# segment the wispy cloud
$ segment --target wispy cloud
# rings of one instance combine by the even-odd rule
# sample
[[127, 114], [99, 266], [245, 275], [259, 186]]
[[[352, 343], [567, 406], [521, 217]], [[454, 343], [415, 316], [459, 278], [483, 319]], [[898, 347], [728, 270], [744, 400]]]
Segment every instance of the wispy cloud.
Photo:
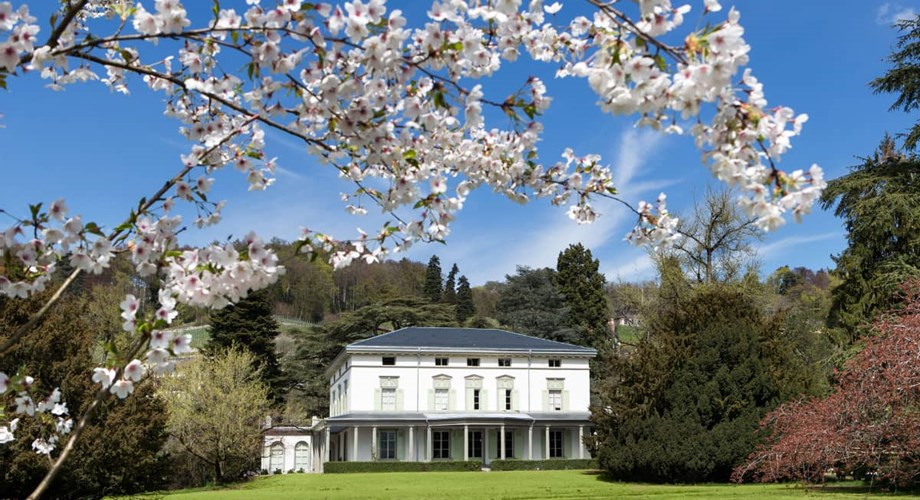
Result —
[[643, 254], [605, 266], [601, 270], [608, 282], [639, 282], [654, 278], [655, 274], [655, 266], [654, 261], [648, 253]]
[[[619, 240], [626, 231], [627, 224], [633, 220], [633, 214], [618, 203], [602, 198], [594, 206], [602, 215], [591, 225], [578, 225], [568, 218], [564, 210], [553, 210], [543, 222], [528, 223], [528, 229], [513, 231], [503, 227], [504, 234], [498, 237], [502, 249], [491, 254], [495, 257], [486, 262], [478, 262], [475, 270], [469, 276], [473, 282], [482, 282], [489, 279], [499, 279], [503, 274], [513, 273], [516, 265], [535, 267], [554, 266], [558, 254], [570, 244], [579, 242], [595, 251], [615, 238]], [[633, 182], [649, 159], [660, 147], [664, 137], [660, 134], [646, 130], [629, 129], [620, 136], [613, 163], [613, 180], [619, 191], [626, 194], [631, 198], [641, 195], [639, 191], [662, 188], [662, 183]]]
[[905, 6], [899, 2], [885, 2], [878, 8], [876, 18], [877, 24], [884, 25], [890, 25], [904, 20], [908, 20], [917, 17], [917, 12], [913, 6]]
[[791, 248], [811, 243], [833, 239], [841, 236], [841, 232], [836, 231], [806, 236], [792, 236], [767, 244], [759, 246], [758, 255], [761, 258], [768, 259], [777, 255]]

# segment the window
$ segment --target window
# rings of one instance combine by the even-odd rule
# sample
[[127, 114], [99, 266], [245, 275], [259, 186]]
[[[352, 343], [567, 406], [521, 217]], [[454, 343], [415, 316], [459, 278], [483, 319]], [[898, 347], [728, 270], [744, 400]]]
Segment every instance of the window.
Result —
[[295, 454], [294, 471], [300, 471], [309, 472], [309, 446], [306, 442], [300, 441], [295, 446]]
[[284, 465], [284, 447], [282, 443], [276, 443], [271, 446], [270, 450], [269, 473], [276, 473], [276, 471], [283, 471]]
[[434, 402], [434, 411], [447, 411], [449, 407], [449, 396], [448, 389], [435, 389]]
[[483, 431], [474, 430], [468, 433], [468, 452], [470, 458], [483, 458]]
[[396, 363], [396, 358], [394, 357], [383, 357], [382, 360], [382, 364], [385, 366], [394, 366]]
[[561, 367], [561, 359], [549, 359], [548, 362], [548, 366], [551, 368], [557, 368]]
[[435, 358], [435, 365], [438, 366], [448, 366], [449, 364], [449, 358], [443, 357], [437, 357], [439, 358]]
[[562, 396], [562, 390], [549, 390], [548, 395], [549, 409], [553, 411], [562, 411], [563, 407]]
[[478, 358], [467, 358], [467, 366], [473, 367], [477, 367], [480, 366], [480, 359]]
[[550, 430], [550, 442], [549, 444], [550, 458], [563, 458], [563, 430]]
[[473, 410], [480, 410], [480, 394], [481, 390], [479, 389], [473, 389]]
[[432, 436], [433, 444], [432, 442], [433, 458], [436, 459], [450, 459], [450, 431], [434, 431]]
[[498, 366], [501, 367], [510, 367], [511, 365], [511, 359], [509, 358], [499, 358], [498, 361]]
[[512, 410], [512, 390], [510, 389], [505, 389], [504, 392], [504, 407], [506, 411], [508, 411]]
[[380, 432], [379, 436], [378, 459], [383, 460], [396, 460], [396, 442], [397, 436], [395, 430], [385, 430]]
[[384, 411], [396, 411], [396, 388], [383, 388], [381, 391], [381, 409]]
[[[513, 449], [514, 451], [514, 434], [513, 430], [506, 429], [505, 434], [504, 444], [505, 450], [505, 458], [513, 458], [514, 456]], [[500, 452], [498, 455], [500, 456]]]

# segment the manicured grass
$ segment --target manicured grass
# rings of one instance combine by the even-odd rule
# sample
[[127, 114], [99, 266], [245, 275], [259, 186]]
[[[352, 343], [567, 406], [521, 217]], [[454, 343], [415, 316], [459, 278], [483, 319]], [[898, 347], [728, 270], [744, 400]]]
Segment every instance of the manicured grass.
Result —
[[[653, 485], [605, 481], [598, 473], [586, 471], [510, 471], [506, 472], [458, 472], [319, 474], [295, 474], [258, 478], [251, 482], [229, 488], [206, 490], [187, 490], [166, 495], [175, 499], [276, 499], [293, 498], [328, 499], [396, 499], [401, 500], [424, 499], [535, 499], [650, 498], [671, 500], [686, 499], [702, 499], [723, 500], [742, 498], [746, 500], [767, 499], [866, 499], [867, 491], [853, 483], [806, 490], [799, 485], [728, 485], [724, 484], [704, 485]], [[871, 494], [872, 498], [891, 495]]]

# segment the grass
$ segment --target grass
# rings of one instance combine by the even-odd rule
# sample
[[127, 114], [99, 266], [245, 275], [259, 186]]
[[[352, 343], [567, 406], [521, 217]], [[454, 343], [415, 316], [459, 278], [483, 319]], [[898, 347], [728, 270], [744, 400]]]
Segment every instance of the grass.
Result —
[[[330, 499], [396, 499], [401, 500], [462, 498], [466, 500], [483, 499], [505, 500], [532, 499], [654, 498], [658, 500], [698, 499], [717, 500], [742, 498], [746, 500], [769, 499], [865, 499], [868, 491], [856, 482], [805, 489], [799, 485], [769, 484], [738, 485], [722, 484], [690, 485], [655, 485], [606, 481], [600, 474], [588, 471], [510, 471], [506, 472], [460, 472], [329, 474], [293, 474], [258, 478], [250, 482], [227, 488], [184, 490], [164, 495], [171, 499], [276, 499], [293, 498]], [[873, 497], [893, 495], [872, 493]]]

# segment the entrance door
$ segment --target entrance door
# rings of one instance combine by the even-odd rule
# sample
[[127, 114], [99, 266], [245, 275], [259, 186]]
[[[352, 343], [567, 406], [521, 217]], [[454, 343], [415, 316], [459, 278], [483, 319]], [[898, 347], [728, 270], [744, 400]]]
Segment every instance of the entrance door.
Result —
[[483, 431], [479, 430], [474, 430], [468, 432], [468, 442], [469, 458], [483, 458]]

